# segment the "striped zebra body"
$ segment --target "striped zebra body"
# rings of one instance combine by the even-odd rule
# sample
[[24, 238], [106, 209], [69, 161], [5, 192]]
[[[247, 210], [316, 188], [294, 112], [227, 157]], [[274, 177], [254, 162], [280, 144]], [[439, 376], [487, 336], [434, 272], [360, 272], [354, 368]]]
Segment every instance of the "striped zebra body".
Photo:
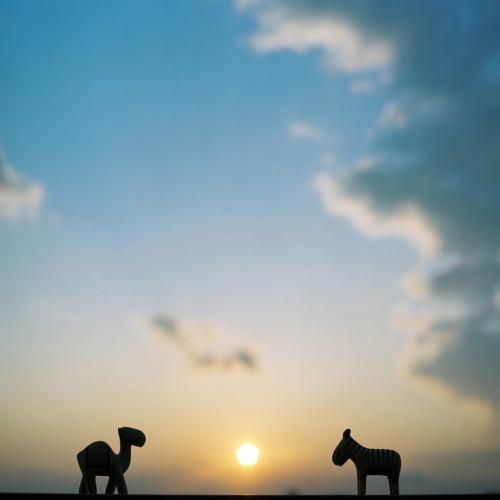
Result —
[[333, 453], [332, 458], [333, 463], [340, 466], [350, 459], [353, 461], [356, 467], [358, 479], [358, 494], [363, 496], [366, 492], [366, 476], [371, 475], [383, 475], [388, 477], [391, 495], [399, 495], [399, 476], [401, 468], [401, 457], [397, 451], [385, 449], [378, 449], [366, 448], [353, 439], [350, 435], [350, 430], [348, 429], [343, 433], [343, 438], [339, 443]]

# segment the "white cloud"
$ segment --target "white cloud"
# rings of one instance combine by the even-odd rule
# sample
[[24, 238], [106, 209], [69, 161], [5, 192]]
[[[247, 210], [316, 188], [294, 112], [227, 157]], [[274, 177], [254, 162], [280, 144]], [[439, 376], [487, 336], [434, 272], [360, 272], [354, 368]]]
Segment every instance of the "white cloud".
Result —
[[330, 214], [347, 218], [356, 229], [371, 237], [399, 236], [413, 244], [427, 257], [435, 255], [439, 247], [439, 237], [429, 224], [426, 218], [420, 211], [417, 206], [410, 203], [401, 206], [397, 212], [383, 215], [378, 213], [371, 207], [368, 199], [361, 196], [355, 198], [345, 190], [342, 180], [333, 178], [329, 173], [320, 173], [313, 179], [313, 186], [318, 192], [325, 210]]
[[[469, 399], [479, 399], [495, 408], [500, 417], [500, 387], [497, 382], [500, 376], [500, 313], [498, 308], [500, 283], [498, 222], [500, 218], [498, 139], [500, 132], [500, 79], [492, 77], [488, 68], [498, 65], [500, 12], [497, 1], [391, 2], [327, 2], [319, 0], [277, 0], [270, 4], [259, 4], [247, 10], [255, 16], [257, 27], [251, 42], [253, 49], [261, 53], [284, 50], [302, 54], [318, 51], [330, 69], [348, 74], [359, 73], [360, 81], [367, 78], [386, 86], [392, 95], [371, 132], [368, 155], [378, 159], [367, 168], [354, 165], [344, 176], [319, 174], [313, 183], [327, 212], [347, 219], [360, 231], [370, 236], [397, 236], [407, 240], [436, 261], [456, 258], [456, 265], [429, 273], [425, 305], [431, 316], [423, 334], [415, 338], [409, 368], [414, 377], [445, 386], [450, 394]], [[449, 317], [440, 306], [462, 312]]]
[[430, 286], [428, 281], [425, 276], [420, 273], [414, 271], [409, 273], [403, 277], [401, 284], [405, 292], [411, 297], [416, 299], [420, 299], [424, 298], [428, 296], [430, 290]]
[[321, 156], [321, 163], [326, 167], [331, 167], [335, 164], [336, 160], [336, 158], [335, 154], [329, 151], [325, 151]]
[[493, 298], [493, 301], [499, 312], [500, 310], [500, 287], [495, 290]]
[[386, 104], [383, 109], [378, 120], [378, 125], [383, 128], [401, 129], [405, 127], [407, 123], [408, 119], [407, 114], [403, 110], [400, 104], [393, 101]]
[[372, 80], [368, 80], [364, 79], [365, 80], [354, 80], [349, 83], [349, 91], [353, 94], [367, 95], [374, 93], [377, 87], [376, 83]]
[[63, 221], [62, 216], [57, 212], [53, 210], [51, 210], [47, 215], [47, 221], [50, 226], [55, 227], [59, 227], [62, 225]]
[[407, 304], [398, 304], [391, 313], [390, 321], [393, 327], [399, 330], [411, 332], [415, 335], [419, 335], [426, 331], [432, 325], [432, 317], [428, 314], [412, 310]]
[[251, 7], [254, 7], [264, 2], [262, 1], [264, 0], [235, 0], [234, 5], [235, 3], [236, 10], [241, 12], [242, 11]]
[[353, 168], [353, 170], [360, 172], [368, 170], [376, 166], [376, 165], [378, 161], [376, 156], [372, 155], [366, 155], [361, 157], [360, 157]]
[[298, 139], [302, 139], [317, 143], [322, 143], [326, 142], [326, 136], [322, 130], [315, 126], [307, 122], [303, 121], [297, 121], [290, 124], [288, 131], [290, 136]]
[[16, 170], [8, 163], [2, 151], [0, 149], [0, 218], [11, 221], [15, 221], [25, 217], [32, 218], [36, 217], [43, 201], [45, 193], [43, 186], [37, 182], [28, 180], [20, 176]]
[[351, 23], [339, 16], [325, 18], [314, 16], [290, 16], [286, 9], [281, 8], [283, 4], [257, 4], [259, 8], [256, 15], [259, 26], [259, 30], [249, 38], [249, 44], [254, 51], [263, 54], [283, 50], [289, 50], [299, 54], [304, 54], [314, 50], [319, 50], [328, 69], [341, 72], [353, 73], [371, 70], [382, 70], [390, 64], [393, 58], [393, 50], [391, 45], [386, 39], [370, 37]]

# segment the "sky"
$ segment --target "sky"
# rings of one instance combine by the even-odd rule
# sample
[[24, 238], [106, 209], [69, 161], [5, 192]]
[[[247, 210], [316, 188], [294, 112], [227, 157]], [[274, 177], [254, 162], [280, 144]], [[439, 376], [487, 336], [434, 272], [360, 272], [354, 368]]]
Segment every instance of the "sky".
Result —
[[[500, 333], [500, 184], [498, 142], [500, 131], [500, 7], [496, 0], [411, 1], [154, 0], [0, 0], [0, 372], [1, 422], [0, 491], [76, 492], [81, 478], [75, 455], [90, 442], [103, 439], [118, 451], [118, 426], [143, 429], [146, 446], [134, 450], [127, 478], [130, 493], [354, 493], [355, 469], [351, 462], [337, 469], [330, 457], [345, 428], [365, 447], [398, 449], [403, 459], [401, 493], [485, 492], [499, 489]], [[260, 448], [260, 463], [245, 469], [236, 462], [235, 450], [247, 440]], [[368, 492], [386, 493], [387, 485], [382, 478], [369, 478]]]

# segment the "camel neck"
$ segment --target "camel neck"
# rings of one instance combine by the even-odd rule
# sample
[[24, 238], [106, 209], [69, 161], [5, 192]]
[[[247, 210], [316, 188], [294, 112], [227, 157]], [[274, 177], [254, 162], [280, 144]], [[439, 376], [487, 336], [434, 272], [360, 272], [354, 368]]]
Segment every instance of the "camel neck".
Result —
[[131, 458], [131, 445], [128, 443], [124, 442], [120, 439], [120, 450], [119, 455], [121, 459], [125, 471], [127, 470], [130, 464]]

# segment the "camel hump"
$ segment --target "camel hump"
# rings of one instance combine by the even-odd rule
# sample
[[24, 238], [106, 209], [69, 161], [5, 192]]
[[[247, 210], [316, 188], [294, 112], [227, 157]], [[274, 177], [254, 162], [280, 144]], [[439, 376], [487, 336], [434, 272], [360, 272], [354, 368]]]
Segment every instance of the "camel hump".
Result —
[[99, 441], [89, 444], [85, 450], [85, 454], [87, 467], [93, 468], [108, 467], [110, 464], [110, 458], [111, 450], [110, 446], [106, 443], [102, 441]]

